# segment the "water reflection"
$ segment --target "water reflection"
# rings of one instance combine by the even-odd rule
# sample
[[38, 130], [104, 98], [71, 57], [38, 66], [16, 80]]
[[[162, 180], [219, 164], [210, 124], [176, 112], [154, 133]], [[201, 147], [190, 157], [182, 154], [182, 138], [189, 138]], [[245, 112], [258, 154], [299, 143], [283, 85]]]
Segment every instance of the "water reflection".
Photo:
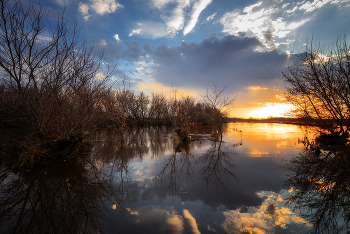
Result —
[[[165, 128], [128, 129], [122, 137], [113, 131], [98, 133], [90, 139], [90, 145], [82, 155], [69, 161], [21, 172], [3, 171], [0, 198], [0, 233], [6, 233], [89, 233], [222, 233], [259, 232], [278, 233], [286, 230], [297, 230], [304, 220], [293, 215], [292, 211], [284, 206], [283, 200], [288, 192], [282, 189], [286, 171], [281, 164], [281, 159], [289, 159], [300, 151], [295, 144], [298, 138], [303, 136], [305, 129], [294, 126], [252, 124], [227, 124], [223, 142], [215, 142], [210, 136], [214, 129], [202, 128], [193, 129], [193, 139], [199, 139], [189, 143], [184, 143], [176, 139], [176, 134]], [[281, 148], [276, 149], [279, 143]], [[275, 126], [278, 131], [274, 133]]]
[[[220, 186], [227, 187], [226, 184], [230, 177], [235, 178], [234, 170], [235, 166], [233, 162], [233, 152], [229, 151], [228, 147], [225, 147], [222, 142], [214, 142], [211, 146], [203, 155], [198, 158], [198, 162], [202, 167], [200, 171], [201, 176], [206, 182], [208, 187], [213, 186], [216, 190]], [[233, 146], [238, 146], [242, 144], [236, 144]]]
[[287, 200], [290, 205], [300, 211], [300, 216], [309, 221], [313, 226], [313, 232], [318, 233], [350, 233], [350, 163], [350, 150], [339, 149], [321, 153], [310, 150], [306, 150], [297, 157], [289, 162], [288, 166], [294, 174], [289, 176], [287, 182], [290, 188], [291, 192]]
[[230, 178], [236, 178], [234, 173], [233, 152], [229, 151], [228, 147], [225, 147], [223, 142], [218, 142], [212, 141], [208, 144], [209, 148], [203, 153], [195, 153], [193, 149], [195, 145], [187, 142], [181, 142], [177, 141], [174, 145], [174, 149], [171, 155], [164, 157], [160, 171], [154, 179], [154, 183], [156, 184], [160, 183], [162, 190], [170, 191], [172, 195], [178, 195], [187, 184], [186, 183], [198, 183], [200, 179], [204, 180], [207, 186], [207, 190], [211, 191], [215, 191], [220, 187], [227, 188], [226, 184]]
[[309, 225], [303, 219], [293, 214], [293, 212], [288, 208], [284, 207], [284, 203], [282, 197], [286, 195], [287, 191], [282, 190], [280, 194], [278, 193], [263, 191], [258, 195], [265, 198], [261, 205], [257, 207], [242, 207], [239, 209], [227, 211], [224, 212], [225, 216], [225, 220], [223, 223], [224, 230], [228, 233], [296, 233], [291, 230], [298, 230], [298, 233], [303, 233], [299, 226]]
[[58, 163], [39, 168], [35, 168], [20, 172], [16, 172], [4, 170], [1, 177], [2, 179], [0, 201], [0, 233], [86, 233], [90, 232], [95, 233], [101, 232], [104, 228], [101, 223], [110, 220], [110, 207], [114, 205], [116, 209], [120, 210], [120, 214], [126, 213], [120, 204], [122, 204], [122, 195], [117, 184], [100, 169], [100, 165], [94, 160], [86, 155], [82, 155], [71, 160]]

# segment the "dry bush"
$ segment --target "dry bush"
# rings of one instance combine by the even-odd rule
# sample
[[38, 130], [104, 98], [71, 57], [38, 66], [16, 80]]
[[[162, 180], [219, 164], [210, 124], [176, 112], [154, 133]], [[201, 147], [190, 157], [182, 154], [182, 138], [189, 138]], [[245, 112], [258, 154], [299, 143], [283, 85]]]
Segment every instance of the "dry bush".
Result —
[[104, 58], [102, 53], [96, 54], [92, 47], [88, 47], [81, 38], [76, 24], [70, 27], [63, 13], [59, 13], [57, 22], [53, 24], [46, 19], [47, 13], [41, 8], [35, 9], [33, 5], [25, 7], [18, 1], [0, 1], [0, 9], [0, 102], [0, 118], [1, 136], [6, 147], [13, 145], [24, 149], [35, 148], [36, 152], [40, 150], [46, 151], [47, 149], [58, 150], [61, 141], [79, 140], [95, 127], [106, 112], [100, 105], [101, 99], [108, 90], [107, 78], [112, 75], [113, 69], [109, 70], [102, 76], [100, 72], [103, 66]]

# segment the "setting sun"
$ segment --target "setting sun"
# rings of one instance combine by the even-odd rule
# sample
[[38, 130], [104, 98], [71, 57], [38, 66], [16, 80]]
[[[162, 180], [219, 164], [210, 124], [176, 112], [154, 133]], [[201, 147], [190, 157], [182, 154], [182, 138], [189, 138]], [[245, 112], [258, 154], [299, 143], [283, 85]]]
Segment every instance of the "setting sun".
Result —
[[259, 118], [266, 118], [271, 116], [276, 117], [283, 117], [285, 112], [292, 107], [292, 105], [283, 103], [267, 103], [263, 106], [259, 107], [252, 107], [250, 112], [248, 112], [248, 116], [250, 117]]

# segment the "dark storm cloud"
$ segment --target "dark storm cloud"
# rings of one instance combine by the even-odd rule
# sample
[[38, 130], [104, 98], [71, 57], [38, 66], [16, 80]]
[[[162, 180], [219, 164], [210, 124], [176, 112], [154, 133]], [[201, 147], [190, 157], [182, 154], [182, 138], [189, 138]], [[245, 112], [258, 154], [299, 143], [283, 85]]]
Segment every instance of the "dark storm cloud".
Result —
[[102, 51], [109, 61], [114, 61], [118, 59], [121, 59], [129, 61], [137, 61], [139, 60], [141, 55], [142, 55], [142, 50], [141, 46], [138, 41], [135, 40], [125, 41], [120, 40], [116, 42], [109, 41], [107, 42], [104, 40], [97, 40], [94, 44], [94, 49], [97, 51]]
[[127, 59], [128, 60], [137, 61], [141, 55], [142, 53], [141, 45], [140, 45], [138, 41], [134, 40], [130, 40], [132, 41], [126, 41], [123, 43], [127, 46], [126, 50], [125, 48], [121, 54], [121, 58]]
[[215, 83], [228, 84], [233, 87], [243, 87], [253, 85], [266, 85], [270, 82], [277, 79], [281, 76], [281, 71], [288, 61], [288, 56], [275, 50], [267, 52], [260, 52], [255, 49], [263, 48], [263, 46], [257, 38], [243, 37], [237, 37], [232, 35], [228, 35], [220, 38], [215, 36], [205, 39], [199, 43], [192, 43], [182, 42], [178, 47], [169, 47], [165, 45], [156, 46], [148, 43], [143, 43], [143, 48], [157, 66], [153, 67], [152, 74], [156, 81], [165, 85], [170, 85], [174, 82], [178, 82], [186, 87], [199, 88], [209, 85], [214, 81]]

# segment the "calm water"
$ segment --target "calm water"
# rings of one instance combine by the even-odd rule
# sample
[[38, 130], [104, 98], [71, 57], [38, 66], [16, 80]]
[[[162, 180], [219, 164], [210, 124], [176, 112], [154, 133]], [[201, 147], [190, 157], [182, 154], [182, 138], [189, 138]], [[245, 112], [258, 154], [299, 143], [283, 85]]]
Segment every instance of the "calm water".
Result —
[[71, 161], [66, 161], [34, 170], [29, 170], [21, 173], [4, 171], [1, 187], [1, 214], [0, 219], [1, 233], [307, 233], [311, 226], [310, 222], [299, 215], [301, 211], [295, 206], [287, 206], [284, 201], [294, 189], [286, 184], [286, 175], [293, 174], [286, 168], [285, 164], [300, 154], [302, 145], [298, 143], [298, 139], [315, 137], [315, 129], [293, 125], [257, 123], [231, 123], [226, 126], [223, 142], [215, 142], [211, 136], [212, 129], [193, 129], [193, 138], [198, 139], [188, 144], [177, 141], [175, 134], [165, 128], [137, 129], [127, 131], [122, 142], [120, 136], [112, 132], [99, 133], [91, 139], [91, 144], [81, 156]]

